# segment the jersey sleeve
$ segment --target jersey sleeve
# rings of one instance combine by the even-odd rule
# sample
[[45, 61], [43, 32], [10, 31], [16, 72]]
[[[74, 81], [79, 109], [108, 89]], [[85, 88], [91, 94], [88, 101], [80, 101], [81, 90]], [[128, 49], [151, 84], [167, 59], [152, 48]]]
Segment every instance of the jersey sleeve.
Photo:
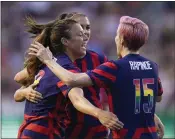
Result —
[[101, 64], [102, 64], [108, 61], [108, 59], [106, 55], [102, 54], [99, 55], [100, 63]]
[[113, 84], [116, 80], [116, 74], [118, 70], [118, 69], [115, 63], [111, 61], [107, 62], [105, 62], [105, 63], [99, 66], [95, 69], [88, 72], [87, 73], [87, 74], [91, 79], [94, 85], [98, 86], [100, 88], [109, 88], [111, 84]]
[[[65, 84], [60, 80], [57, 82], [57, 86], [61, 91], [64, 96], [67, 97], [68, 92], [73, 88], [71, 87], [70, 87]], [[70, 64], [62, 66], [67, 70], [71, 72], [76, 73], [80, 72], [80, 69], [76, 67], [72, 64]]]
[[162, 96], [163, 92], [162, 84], [160, 78], [158, 78], [158, 96]]

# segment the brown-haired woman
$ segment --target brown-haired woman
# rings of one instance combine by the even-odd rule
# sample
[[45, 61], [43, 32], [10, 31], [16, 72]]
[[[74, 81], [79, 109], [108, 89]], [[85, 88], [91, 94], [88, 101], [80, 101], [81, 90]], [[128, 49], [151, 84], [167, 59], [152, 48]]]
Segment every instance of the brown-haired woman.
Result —
[[[120, 123], [115, 115], [109, 112], [104, 111], [92, 105], [88, 100], [84, 98], [82, 88], [69, 88], [65, 85], [44, 65], [39, 62], [38, 59], [32, 60], [31, 59], [36, 57], [32, 57], [28, 56], [26, 61], [27, 69], [29, 75], [34, 75], [35, 79], [34, 83], [38, 83], [37, 87], [35, 90], [41, 93], [43, 98], [39, 103], [33, 103], [27, 100], [25, 107], [24, 122], [19, 129], [18, 138], [33, 138], [31, 139], [40, 138], [47, 138], [51, 139], [56, 138], [61, 138], [62, 132], [61, 127], [57, 121], [57, 115], [60, 115], [60, 118], [62, 118], [62, 112], [64, 109], [64, 97], [69, 97], [75, 107], [80, 111], [93, 116], [99, 119], [101, 123], [108, 127], [113, 129], [117, 127], [116, 121]], [[83, 54], [87, 51], [84, 48], [87, 38], [84, 34], [81, 26], [77, 22], [73, 20], [68, 19], [66, 20], [57, 20], [52, 27], [45, 28], [42, 32], [37, 38], [40, 42], [42, 44], [49, 47], [51, 50], [57, 63], [58, 63], [68, 70], [70, 70], [73, 72], [77, 72], [77, 68], [74, 67], [71, 60], [74, 60], [74, 58], [71, 54], [70, 49], [75, 47], [79, 49], [81, 54]], [[30, 67], [30, 62], [28, 61], [33, 61], [34, 65]], [[35, 52], [35, 49], [31, 48], [29, 49]], [[33, 81], [31, 80], [27, 85], [31, 84]], [[26, 81], [29, 81], [26, 77]], [[70, 93], [67, 95], [68, 91]], [[27, 77], [30, 79], [30, 76]]]

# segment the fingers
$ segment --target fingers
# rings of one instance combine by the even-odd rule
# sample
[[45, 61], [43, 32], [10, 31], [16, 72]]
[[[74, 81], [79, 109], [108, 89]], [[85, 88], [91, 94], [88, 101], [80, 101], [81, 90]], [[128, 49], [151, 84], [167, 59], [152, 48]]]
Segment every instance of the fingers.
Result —
[[34, 52], [37, 53], [39, 50], [35, 48], [32, 47], [28, 49], [32, 51], [30, 52]]
[[34, 90], [31, 90], [29, 94], [28, 95], [27, 99], [32, 102], [35, 103], [37, 103], [43, 99], [42, 94]]
[[37, 56], [37, 54], [35, 53], [29, 52], [28, 54], [30, 55]]
[[39, 48], [45, 48], [42, 44], [36, 41], [33, 43]]
[[36, 41], [34, 41], [34, 44], [41, 46], [44, 46], [42, 44]]
[[161, 138], [162, 139], [164, 135], [164, 128], [163, 124], [158, 124], [158, 130], [159, 138]]
[[115, 129], [119, 130], [123, 128], [124, 124], [120, 121], [118, 121], [120, 120], [116, 117], [112, 119], [109, 124], [110, 124], [110, 128], [111, 126], [113, 130], [117, 130]]
[[28, 100], [32, 102], [37, 103], [42, 100], [37, 98], [38, 97], [31, 96], [31, 98], [30, 96]]
[[116, 123], [118, 127], [123, 128], [124, 124], [120, 121], [119, 122], [119, 118]]
[[32, 45], [31, 43], [32, 48], [34, 48], [38, 50], [41, 48], [40, 46], [33, 43]]
[[31, 97], [33, 97], [37, 99], [43, 99], [42, 94], [34, 90], [32, 90], [32, 94]]
[[27, 100], [29, 100], [29, 101], [34, 103], [38, 103], [39, 102], [34, 99], [31, 98]]

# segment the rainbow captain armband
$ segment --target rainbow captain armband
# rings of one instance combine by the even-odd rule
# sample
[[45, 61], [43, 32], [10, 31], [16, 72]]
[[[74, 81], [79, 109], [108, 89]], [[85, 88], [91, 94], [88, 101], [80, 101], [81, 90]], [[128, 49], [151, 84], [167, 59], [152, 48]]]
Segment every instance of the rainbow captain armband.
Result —
[[37, 85], [39, 82], [39, 80], [35, 80], [34, 83], [35, 84]]

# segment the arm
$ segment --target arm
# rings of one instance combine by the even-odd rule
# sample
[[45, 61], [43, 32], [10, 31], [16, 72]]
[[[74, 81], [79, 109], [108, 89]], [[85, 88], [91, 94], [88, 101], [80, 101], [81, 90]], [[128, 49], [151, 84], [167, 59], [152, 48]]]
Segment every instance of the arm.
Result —
[[[93, 71], [86, 74], [87, 73], [72, 73], [68, 71], [63, 68], [54, 60], [53, 61], [52, 55], [49, 49], [50, 48], [46, 48], [41, 44], [37, 42], [33, 43], [35, 44], [31, 44], [32, 48], [28, 48], [32, 51], [28, 54], [31, 55], [35, 56], [38, 58], [44, 63], [45, 63], [52, 72], [67, 85], [70, 86], [90, 86], [94, 84], [94, 83], [98, 85], [101, 89], [102, 86], [103, 88], [107, 87], [116, 80], [115, 73], [115, 72], [117, 68], [115, 64], [111, 62], [107, 62], [101, 65], [95, 69]], [[101, 80], [103, 81], [100, 81]]]
[[98, 118], [100, 109], [91, 104], [84, 96], [83, 90], [80, 88], [72, 88], [68, 94], [68, 96], [75, 108], [79, 111], [83, 113], [88, 114], [97, 118]]
[[103, 109], [107, 111], [109, 111], [108, 97], [104, 88], [100, 88], [100, 100], [103, 106]]
[[[162, 139], [164, 135], [164, 125], [163, 124], [157, 115], [155, 113], [154, 117], [155, 125], [156, 126], [158, 135], [160, 139]], [[158, 78], [158, 96], [156, 98], [156, 102], [160, 102], [162, 99], [163, 90], [160, 78]]]
[[155, 114], [154, 116], [155, 126], [156, 126], [159, 138], [162, 139], [164, 135], [164, 126], [162, 122], [159, 117]]
[[23, 86], [17, 90], [14, 95], [14, 100], [17, 102], [21, 102], [25, 100], [25, 98], [24, 91], [21, 91], [27, 87]]
[[53, 60], [47, 60], [49, 61], [45, 61], [45, 63], [52, 72], [67, 85], [72, 87], [79, 86], [91, 86], [92, 84], [92, 82], [88, 75], [85, 73], [73, 73], [67, 70], [62, 67], [56, 62]]
[[19, 72], [15, 75], [14, 79], [17, 83], [24, 84], [24, 82], [29, 76], [27, 69], [28, 68], [25, 68]]
[[72, 88], [68, 94], [68, 96], [72, 103], [75, 108], [79, 111], [83, 113], [88, 114], [97, 118], [98, 118], [101, 123], [105, 126], [112, 129], [121, 129], [123, 127], [123, 123], [119, 121], [117, 117], [113, 113], [104, 111], [98, 108], [93, 105], [84, 97], [83, 90], [80, 88]]
[[162, 96], [157, 96], [156, 98], [156, 102], [161, 102], [162, 98]]
[[162, 85], [160, 78], [158, 78], [158, 96], [156, 98], [156, 102], [160, 102], [162, 99], [163, 90]]
[[31, 55], [33, 55], [39, 58], [40, 60], [41, 61], [46, 64], [51, 71], [61, 80], [67, 85], [70, 86], [74, 87], [75, 86], [91, 86], [92, 84], [91, 80], [87, 74], [83, 73], [73, 73], [69, 71], [66, 70], [57, 63], [53, 58], [51, 51], [47, 48], [46, 48], [41, 44], [37, 42], [33, 43], [35, 44], [31, 44], [32, 48], [28, 48], [32, 51], [28, 54]]

